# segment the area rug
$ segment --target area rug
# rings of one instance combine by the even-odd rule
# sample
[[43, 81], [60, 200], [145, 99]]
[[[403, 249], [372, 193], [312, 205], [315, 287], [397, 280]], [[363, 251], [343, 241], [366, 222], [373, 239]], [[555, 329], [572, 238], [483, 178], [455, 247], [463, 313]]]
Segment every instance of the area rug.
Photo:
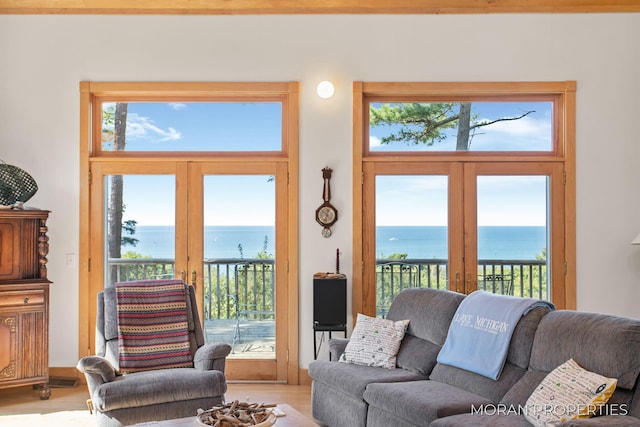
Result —
[[42, 414], [34, 414], [6, 415], [0, 416], [0, 426], [5, 427], [32, 427], [36, 426], [51, 427], [95, 427], [96, 424], [94, 416], [90, 414], [87, 410], [80, 410], [76, 411], [66, 411]]

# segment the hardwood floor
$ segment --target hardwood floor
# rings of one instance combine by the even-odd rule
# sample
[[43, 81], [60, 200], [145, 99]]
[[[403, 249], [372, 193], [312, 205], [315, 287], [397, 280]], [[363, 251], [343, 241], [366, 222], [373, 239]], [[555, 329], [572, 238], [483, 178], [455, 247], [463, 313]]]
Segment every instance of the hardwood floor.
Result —
[[[0, 390], [0, 425], [2, 425], [2, 416], [7, 415], [49, 413], [65, 411], [86, 410], [86, 401], [89, 397], [86, 385], [80, 384], [73, 388], [52, 388], [51, 399], [40, 401], [37, 390], [33, 390], [32, 386], [20, 387]], [[230, 382], [225, 396], [227, 401], [240, 400], [248, 400], [267, 403], [286, 403], [293, 407], [307, 417], [311, 419], [311, 387], [307, 385], [290, 385], [267, 383], [236, 383]]]

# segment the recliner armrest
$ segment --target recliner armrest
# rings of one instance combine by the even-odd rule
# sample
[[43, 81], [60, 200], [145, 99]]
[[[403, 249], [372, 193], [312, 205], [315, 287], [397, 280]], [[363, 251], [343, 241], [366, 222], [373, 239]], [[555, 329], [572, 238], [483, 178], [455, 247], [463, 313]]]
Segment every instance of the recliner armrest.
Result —
[[329, 340], [329, 350], [332, 360], [338, 361], [340, 357], [344, 351], [350, 339], [340, 338], [333, 338]]
[[218, 370], [224, 373], [226, 357], [231, 353], [231, 345], [224, 343], [213, 343], [209, 344], [206, 344], [198, 348], [194, 356], [194, 368], [201, 370]]
[[116, 370], [113, 366], [107, 359], [100, 356], [86, 356], [79, 361], [76, 367], [79, 371], [84, 373], [90, 394], [93, 399], [94, 390], [103, 384], [114, 381], [117, 375]]

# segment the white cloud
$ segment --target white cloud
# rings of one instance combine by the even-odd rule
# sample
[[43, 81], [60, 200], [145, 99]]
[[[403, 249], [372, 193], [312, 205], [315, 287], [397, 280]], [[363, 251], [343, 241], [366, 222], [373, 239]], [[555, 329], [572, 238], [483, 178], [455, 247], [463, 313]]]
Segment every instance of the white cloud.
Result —
[[127, 136], [133, 139], [140, 138], [152, 139], [155, 142], [159, 142], [180, 140], [182, 136], [180, 132], [169, 126], [166, 130], [155, 125], [151, 119], [134, 114], [129, 114], [127, 120]]
[[184, 103], [173, 102], [168, 104], [171, 109], [176, 110], [181, 110], [186, 108], [188, 106]]
[[370, 136], [369, 146], [370, 148], [374, 147], [378, 147], [382, 145], [381, 142], [380, 138], [379, 138], [375, 136]]

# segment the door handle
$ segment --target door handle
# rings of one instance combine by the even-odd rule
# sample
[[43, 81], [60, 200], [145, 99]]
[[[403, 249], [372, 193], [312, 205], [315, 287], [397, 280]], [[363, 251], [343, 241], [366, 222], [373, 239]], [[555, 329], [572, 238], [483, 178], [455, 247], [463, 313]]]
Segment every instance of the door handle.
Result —
[[455, 275], [455, 290], [456, 292], [460, 292], [459, 289], [460, 276], [460, 272], [456, 272]]
[[186, 272], [187, 271], [183, 270], [181, 272], [181, 280], [185, 282], [186, 282]]
[[194, 287], [195, 289], [196, 285], [196, 282], [197, 274], [195, 270], [193, 270], [191, 274], [191, 283]]

